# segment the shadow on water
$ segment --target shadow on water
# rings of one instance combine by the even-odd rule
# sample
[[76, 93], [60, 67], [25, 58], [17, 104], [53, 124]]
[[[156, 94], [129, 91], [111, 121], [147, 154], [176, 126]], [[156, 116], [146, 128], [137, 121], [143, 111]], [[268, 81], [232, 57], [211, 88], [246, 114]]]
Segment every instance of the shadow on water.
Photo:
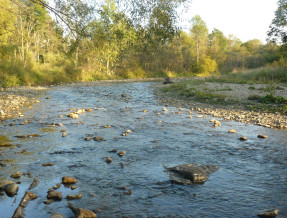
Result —
[[[72, 217], [72, 212], [67, 207], [68, 200], [64, 198], [69, 194], [82, 193], [82, 199], [71, 201], [75, 206], [93, 210], [97, 209], [99, 217], [115, 216], [158, 217], [166, 216], [179, 217], [256, 217], [257, 212], [262, 209], [277, 207], [281, 209], [280, 215], [287, 216], [286, 202], [287, 198], [287, 136], [286, 131], [278, 131], [257, 126], [221, 120], [222, 126], [215, 129], [209, 121], [211, 117], [197, 118], [194, 111], [190, 120], [188, 109], [179, 110], [172, 107], [166, 107], [168, 111], [163, 111], [152, 93], [152, 83], [90, 83], [92, 84], [56, 87], [46, 92], [52, 99], [46, 99], [43, 95], [40, 103], [29, 111], [26, 116], [32, 119], [25, 125], [18, 125], [24, 118], [15, 121], [15, 126], [9, 126], [9, 120], [1, 128], [1, 135], [6, 136], [3, 140], [11, 142], [17, 146], [3, 150], [0, 159], [7, 162], [6, 167], [1, 168], [0, 179], [11, 180], [10, 175], [17, 170], [27, 175], [21, 175], [19, 189], [17, 197], [10, 198], [5, 195], [0, 196], [0, 217], [11, 217], [34, 177], [39, 179], [39, 185], [31, 191], [40, 196], [30, 203], [25, 210], [26, 217], [48, 217], [53, 213], [61, 213], [68, 217]], [[219, 170], [211, 175], [204, 185], [185, 186], [170, 184], [168, 173], [164, 171], [164, 166], [173, 166], [185, 163], [212, 164], [220, 166]], [[75, 176], [79, 181], [75, 190], [61, 186], [58, 191], [63, 192], [64, 199], [60, 202], [55, 202], [49, 205], [44, 204], [48, 189], [60, 182], [63, 176]], [[66, 116], [72, 108], [91, 108], [93, 112], [85, 112], [76, 120]], [[39, 133], [40, 137], [30, 138], [16, 138], [15, 135], [30, 135]], [[110, 151], [114, 149], [127, 152], [121, 157]], [[83, 140], [87, 137], [103, 137], [103, 141]], [[258, 134], [267, 134], [269, 139], [257, 139]], [[230, 128], [237, 129], [238, 134], [228, 134]], [[244, 142], [237, 140], [241, 136], [245, 136], [249, 139]], [[42, 164], [51, 162], [55, 165], [43, 168]], [[113, 159], [109, 165], [105, 161], [108, 156]], [[128, 135], [121, 136], [127, 130], [133, 130]], [[68, 136], [62, 136], [64, 129]], [[126, 194], [131, 189], [131, 195]]]

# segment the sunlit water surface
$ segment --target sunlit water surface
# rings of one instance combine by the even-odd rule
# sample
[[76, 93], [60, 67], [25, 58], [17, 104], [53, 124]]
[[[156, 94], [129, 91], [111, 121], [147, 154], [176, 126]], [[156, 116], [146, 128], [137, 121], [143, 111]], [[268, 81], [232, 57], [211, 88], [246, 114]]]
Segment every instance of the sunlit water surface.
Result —
[[[25, 211], [26, 217], [48, 217], [54, 213], [61, 213], [68, 217], [73, 217], [71, 210], [67, 207], [68, 201], [65, 197], [69, 194], [83, 193], [82, 199], [71, 201], [75, 206], [92, 210], [98, 209], [98, 217], [117, 217], [124, 216], [147, 217], [256, 217], [257, 211], [275, 207], [281, 209], [279, 217], [287, 217], [287, 132], [229, 121], [221, 121], [222, 126], [215, 129], [209, 121], [212, 117], [198, 118], [194, 111], [190, 120], [187, 109], [179, 110], [173, 107], [166, 107], [169, 111], [162, 112], [163, 105], [159, 105], [152, 91], [153, 83], [145, 83], [89, 83], [80, 85], [55, 87], [39, 94], [40, 102], [27, 111], [25, 117], [17, 120], [7, 120], [1, 127], [0, 140], [5, 141], [9, 140], [17, 146], [3, 150], [0, 158], [7, 166], [1, 167], [0, 179], [11, 180], [10, 175], [16, 171], [31, 173], [31, 176], [21, 176], [18, 195], [14, 197], [0, 196], [0, 217], [11, 217], [34, 178], [39, 178], [39, 185], [31, 191], [40, 196], [35, 200], [30, 202]], [[185, 163], [212, 164], [220, 166], [219, 170], [211, 175], [205, 184], [185, 186], [169, 183], [169, 174], [164, 171], [164, 166], [173, 166]], [[75, 190], [62, 186], [58, 191], [63, 192], [63, 201], [44, 205], [48, 189], [61, 182], [63, 176], [75, 176], [79, 181]], [[92, 108], [94, 112], [88, 112], [79, 115], [79, 119], [75, 120], [65, 116], [71, 108]], [[83, 140], [90, 135], [104, 137], [105, 141], [100, 142]], [[14, 136], [40, 133], [41, 137], [21, 139]], [[127, 151], [121, 159], [116, 153], [109, 153], [114, 149]], [[46, 123], [64, 123], [63, 127], [51, 127]], [[268, 139], [257, 139], [258, 134], [269, 135]], [[41, 164], [53, 162], [54, 166], [44, 168]], [[228, 134], [230, 128], [238, 130], [237, 134]], [[244, 142], [237, 140], [241, 136], [245, 136], [249, 139]], [[66, 128], [68, 136], [63, 138], [61, 131]], [[126, 136], [120, 135], [128, 129], [133, 131]], [[112, 157], [112, 163], [108, 164], [105, 161], [106, 157]], [[26, 125], [18, 125], [25, 120], [31, 121]], [[131, 195], [124, 194], [129, 190], [133, 190]], [[103, 125], [111, 125], [111, 128], [104, 128]], [[128, 190], [120, 190], [124, 185]], [[16, 125], [8, 126], [13, 121]], [[121, 97], [124, 93], [129, 97]], [[52, 99], [45, 99], [48, 95]]]

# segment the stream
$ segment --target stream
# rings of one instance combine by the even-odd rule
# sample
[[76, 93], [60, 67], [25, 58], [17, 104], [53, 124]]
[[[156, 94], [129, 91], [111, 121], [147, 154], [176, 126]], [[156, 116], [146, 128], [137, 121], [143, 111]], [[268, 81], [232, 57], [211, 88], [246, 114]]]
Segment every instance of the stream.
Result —
[[[25, 117], [4, 121], [0, 127], [0, 142], [7, 141], [14, 143], [12, 147], [2, 149], [0, 157], [1, 163], [5, 163], [6, 167], [0, 167], [0, 180], [20, 181], [18, 195], [11, 197], [0, 195], [0, 218], [11, 217], [34, 178], [39, 178], [39, 185], [30, 191], [39, 196], [25, 208], [26, 217], [49, 217], [54, 213], [60, 213], [68, 217], [73, 217], [73, 213], [67, 206], [70, 201], [74, 206], [91, 210], [97, 210], [98, 217], [256, 217], [259, 211], [272, 208], [281, 208], [278, 217], [287, 217], [287, 130], [275, 130], [254, 125], [220, 120], [222, 126], [215, 128], [209, 121], [214, 118], [210, 116], [199, 117], [194, 110], [190, 116], [189, 109], [171, 107], [159, 104], [153, 92], [153, 87], [157, 82], [134, 82], [112, 83], [96, 82], [70, 85], [57, 86], [39, 93], [39, 103], [25, 109]], [[210, 175], [205, 184], [189, 185], [185, 186], [171, 183], [165, 168], [188, 163], [219, 165], [219, 170]], [[62, 176], [71, 176], [78, 179], [77, 188], [73, 190], [62, 185], [58, 190], [63, 193], [63, 200], [47, 205], [43, 203], [46, 199], [48, 189], [61, 182]], [[94, 109], [79, 115], [79, 120], [65, 116], [78, 108]], [[66, 195], [82, 193], [82, 198], [77, 200], [66, 200]], [[27, 174], [17, 179], [13, 179], [9, 176], [17, 171]], [[15, 136], [37, 134], [41, 137], [23, 138], [16, 138]], [[121, 157], [110, 151], [114, 149], [127, 152]], [[103, 137], [104, 141], [84, 140], [88, 137]], [[268, 135], [267, 139], [256, 138], [258, 134]], [[236, 129], [238, 133], [232, 134], [228, 133], [228, 129]], [[237, 140], [241, 136], [247, 136], [247, 141]], [[67, 131], [67, 136], [62, 138], [62, 129]], [[51, 162], [55, 165], [45, 167], [41, 165]], [[106, 163], [106, 157], [112, 158], [112, 163]], [[132, 130], [125, 136], [121, 135], [127, 130]], [[19, 125], [26, 120], [26, 125]], [[62, 122], [63, 126], [55, 125]], [[45, 99], [48, 95], [52, 99]], [[9, 126], [13, 122], [15, 126]]]

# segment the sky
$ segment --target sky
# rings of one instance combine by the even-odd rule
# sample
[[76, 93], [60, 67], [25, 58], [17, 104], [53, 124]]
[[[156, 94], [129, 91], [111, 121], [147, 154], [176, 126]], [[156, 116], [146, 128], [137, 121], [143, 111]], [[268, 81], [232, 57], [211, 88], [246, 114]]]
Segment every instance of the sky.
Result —
[[[233, 35], [240, 39], [243, 42], [254, 39], [259, 39], [264, 43], [266, 42], [267, 32], [272, 21], [274, 17], [274, 13], [277, 8], [277, 0], [193, 0], [189, 8], [184, 14], [185, 19], [191, 19], [193, 16], [198, 15], [204, 20], [210, 32], [215, 28], [216, 28], [223, 32], [225, 36]], [[182, 25], [186, 31], [191, 28], [191, 25], [186, 22]]]

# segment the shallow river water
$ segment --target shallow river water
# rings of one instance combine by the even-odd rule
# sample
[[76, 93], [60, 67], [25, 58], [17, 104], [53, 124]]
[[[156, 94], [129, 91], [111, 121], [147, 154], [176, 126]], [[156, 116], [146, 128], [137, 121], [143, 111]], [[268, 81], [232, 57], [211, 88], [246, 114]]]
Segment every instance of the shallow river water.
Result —
[[[0, 142], [10, 140], [15, 146], [3, 150], [0, 156], [1, 163], [5, 163], [7, 167], [0, 167], [0, 180], [13, 180], [10, 176], [13, 172], [31, 173], [31, 176], [23, 175], [16, 181], [20, 181], [18, 195], [11, 198], [5, 195], [0, 196], [0, 218], [11, 217], [34, 178], [39, 178], [39, 185], [31, 191], [39, 196], [25, 208], [26, 217], [48, 217], [54, 213], [61, 213], [68, 217], [73, 217], [73, 213], [67, 206], [70, 201], [74, 206], [98, 211], [98, 217], [119, 217], [123, 216], [146, 217], [255, 217], [259, 211], [272, 208], [280, 208], [279, 217], [287, 217], [287, 132], [230, 121], [220, 121], [223, 126], [214, 128], [209, 121], [212, 117], [198, 118], [196, 112], [192, 112], [192, 120], [186, 108], [166, 107], [168, 111], [162, 111], [163, 105], [159, 105], [152, 91], [153, 82], [143, 83], [92, 83], [55, 87], [39, 93], [39, 102], [25, 112], [25, 117], [6, 121], [1, 125]], [[186, 163], [207, 164], [219, 165], [220, 169], [212, 174], [204, 184], [184, 186], [170, 183], [169, 174], [163, 168]], [[63, 176], [73, 176], [79, 180], [75, 190], [62, 186], [57, 191], [63, 192], [63, 200], [49, 205], [44, 204], [48, 189], [60, 183]], [[93, 112], [88, 112], [79, 115], [79, 119], [72, 119], [66, 116], [72, 108], [92, 108]], [[65, 195], [82, 193], [82, 198], [78, 200], [68, 201]], [[106, 141], [84, 141], [86, 136], [102, 136]], [[42, 137], [20, 139], [14, 136], [38, 134]], [[126, 154], [122, 157], [110, 152], [113, 148], [119, 151], [125, 150]], [[257, 139], [258, 134], [269, 135], [268, 139]], [[42, 163], [54, 162], [53, 166], [43, 167]], [[249, 139], [243, 142], [237, 139], [241, 136], [245, 136]], [[228, 133], [229, 129], [237, 129], [236, 135]], [[62, 129], [66, 129], [68, 136], [62, 137]], [[133, 131], [126, 136], [121, 135], [128, 129]], [[111, 157], [112, 161], [109, 165], [105, 161], [107, 157]], [[50, 125], [53, 123], [63, 123], [62, 127]], [[25, 125], [19, 125], [25, 120], [31, 122]], [[104, 128], [104, 125], [111, 125], [111, 128]], [[12, 121], [15, 126], [8, 126]], [[127, 195], [128, 190], [131, 190], [131, 195]], [[124, 185], [127, 190], [121, 190]], [[128, 97], [121, 97], [124, 93]], [[52, 99], [45, 99], [48, 95]]]

